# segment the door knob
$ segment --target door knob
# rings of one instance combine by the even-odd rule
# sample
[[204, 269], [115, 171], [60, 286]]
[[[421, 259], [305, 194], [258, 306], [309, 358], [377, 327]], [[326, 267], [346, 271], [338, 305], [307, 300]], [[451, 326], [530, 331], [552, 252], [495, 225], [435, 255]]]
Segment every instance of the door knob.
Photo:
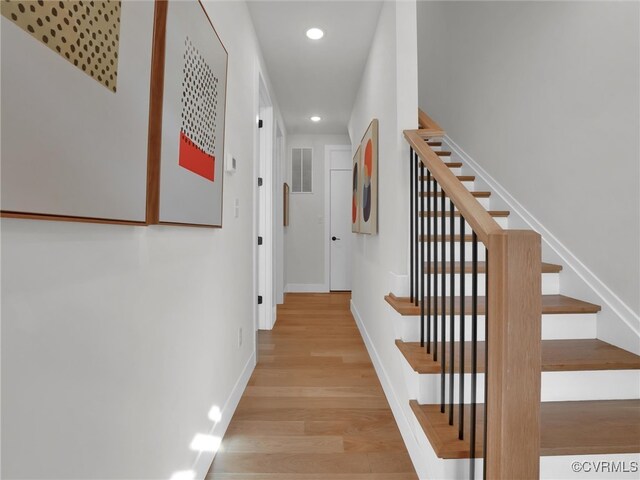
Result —
[[332, 241], [340, 240], [340, 238], [333, 236], [331, 237]]

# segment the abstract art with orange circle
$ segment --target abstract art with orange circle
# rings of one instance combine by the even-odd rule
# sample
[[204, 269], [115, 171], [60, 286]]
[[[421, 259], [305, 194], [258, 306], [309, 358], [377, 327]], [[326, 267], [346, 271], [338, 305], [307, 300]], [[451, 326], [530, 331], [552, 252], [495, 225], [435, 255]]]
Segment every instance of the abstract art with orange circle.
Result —
[[378, 120], [374, 119], [370, 124], [362, 140], [354, 159], [353, 176], [352, 232], [368, 234], [377, 234], [378, 228]]

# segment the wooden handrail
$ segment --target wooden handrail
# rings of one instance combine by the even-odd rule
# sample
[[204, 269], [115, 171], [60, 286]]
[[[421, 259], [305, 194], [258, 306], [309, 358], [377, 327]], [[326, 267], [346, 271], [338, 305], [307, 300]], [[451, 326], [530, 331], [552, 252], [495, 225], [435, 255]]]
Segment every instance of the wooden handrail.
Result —
[[444, 136], [445, 132], [426, 113], [419, 111], [419, 130], [405, 130], [404, 136], [421, 161], [488, 250], [486, 331], [487, 345], [486, 430], [486, 477], [494, 479], [539, 479], [540, 394], [541, 380], [541, 322], [542, 306], [541, 283], [541, 236], [532, 230], [503, 230], [485, 209], [452, 172], [425, 140], [429, 138]]
[[489, 246], [489, 235], [503, 231], [502, 229], [486, 210], [458, 179], [424, 140], [419, 130], [405, 130], [403, 135], [426, 167], [449, 197], [484, 245]]
[[418, 123], [421, 136], [442, 136], [446, 133], [440, 126], [437, 122], [436, 122], [423, 111], [418, 108]]

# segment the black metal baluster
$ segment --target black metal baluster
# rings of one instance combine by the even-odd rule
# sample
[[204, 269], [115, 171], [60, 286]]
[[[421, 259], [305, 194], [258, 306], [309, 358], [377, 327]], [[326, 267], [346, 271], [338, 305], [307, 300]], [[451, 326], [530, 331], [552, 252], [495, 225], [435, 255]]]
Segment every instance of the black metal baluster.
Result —
[[485, 340], [484, 344], [485, 350], [485, 365], [484, 388], [484, 430], [483, 453], [483, 478], [486, 479], [487, 437], [488, 387], [488, 373], [489, 339], [490, 336], [489, 323], [489, 254], [488, 249], [485, 248]]
[[420, 220], [420, 273], [420, 297], [421, 313], [420, 336], [420, 343], [421, 347], [424, 347], [425, 335], [425, 256], [425, 241], [428, 241], [425, 237], [425, 185], [425, 173], [424, 164], [420, 161], [420, 206], [421, 215]]
[[445, 384], [446, 382], [446, 254], [445, 250], [446, 214], [445, 192], [441, 187], [441, 275], [441, 360], [441, 412], [445, 414], [446, 390]]
[[426, 337], [427, 349], [427, 354], [430, 354], [431, 350], [431, 273], [432, 269], [431, 252], [431, 240], [432, 242], [431, 233], [431, 204], [432, 200], [431, 195], [431, 175], [429, 170], [427, 169], [427, 216], [426, 236], [425, 240], [427, 243], [427, 251], [426, 255], [427, 261], [426, 293], [427, 325]]
[[414, 199], [414, 170], [413, 166], [414, 160], [414, 152], [413, 148], [410, 148], [410, 160], [409, 164], [410, 170], [410, 301], [414, 302], [414, 257], [413, 259], [414, 251]]
[[472, 232], [472, 291], [471, 312], [472, 316], [471, 335], [471, 386], [470, 423], [470, 479], [475, 480], [475, 473], [476, 431], [476, 417], [477, 405], [476, 401], [477, 387], [477, 318], [478, 286], [477, 252], [478, 245], [476, 232]]
[[434, 258], [433, 269], [429, 272], [433, 280], [433, 300], [434, 348], [433, 361], [438, 362], [438, 281], [438, 268], [439, 264], [438, 259], [438, 221], [437, 217], [438, 213], [438, 190], [438, 185], [435, 176], [433, 181], [434, 199], [434, 209], [432, 217], [434, 234], [433, 239]]
[[455, 353], [454, 349], [455, 343], [455, 279], [455, 269], [454, 232], [455, 228], [454, 203], [450, 199], [450, 215], [449, 228], [450, 234], [449, 243], [450, 253], [449, 257], [450, 261], [450, 267], [449, 271], [450, 279], [450, 290], [449, 294], [450, 300], [449, 325], [450, 348], [449, 363], [449, 425], [453, 425], [454, 415], [453, 407], [454, 403], [454, 363]]
[[460, 339], [459, 362], [459, 369], [460, 373], [459, 380], [459, 417], [458, 421], [459, 427], [459, 439], [464, 440], [464, 392], [465, 354], [465, 300], [466, 296], [465, 279], [466, 274], [465, 255], [465, 220], [461, 212], [460, 219], [460, 252], [459, 259], [461, 267], [460, 286], [460, 295], [461, 299], [459, 312], [460, 320]]
[[418, 190], [419, 171], [418, 169], [419, 157], [416, 153], [415, 158], [414, 167], [415, 189], [414, 203], [415, 221], [415, 240], [414, 244], [415, 250], [414, 254], [415, 264], [414, 268], [415, 280], [415, 291], [414, 302], [415, 306], [418, 306], [418, 299], [419, 275], [420, 271], [418, 263], [419, 262], [418, 247], [419, 240], [418, 227], [419, 218], [420, 214], [418, 200], [419, 195]]

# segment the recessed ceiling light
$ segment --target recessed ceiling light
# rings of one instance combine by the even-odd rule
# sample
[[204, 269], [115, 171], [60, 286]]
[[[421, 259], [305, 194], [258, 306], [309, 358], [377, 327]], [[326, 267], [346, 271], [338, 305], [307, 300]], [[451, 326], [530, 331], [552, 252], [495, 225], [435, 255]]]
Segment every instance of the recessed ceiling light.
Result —
[[306, 31], [306, 36], [310, 39], [314, 40], [318, 40], [322, 38], [324, 36], [324, 32], [321, 29], [313, 27]]
[[310, 117], [310, 120], [314, 122], [318, 122], [321, 121], [321, 117], [317, 116], [314, 116]]

